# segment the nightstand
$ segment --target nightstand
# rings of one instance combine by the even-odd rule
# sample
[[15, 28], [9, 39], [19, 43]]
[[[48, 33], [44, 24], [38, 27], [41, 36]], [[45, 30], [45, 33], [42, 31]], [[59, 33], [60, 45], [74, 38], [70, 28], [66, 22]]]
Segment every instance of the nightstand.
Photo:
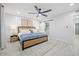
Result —
[[10, 38], [10, 42], [13, 42], [18, 41], [18, 35], [11, 35]]

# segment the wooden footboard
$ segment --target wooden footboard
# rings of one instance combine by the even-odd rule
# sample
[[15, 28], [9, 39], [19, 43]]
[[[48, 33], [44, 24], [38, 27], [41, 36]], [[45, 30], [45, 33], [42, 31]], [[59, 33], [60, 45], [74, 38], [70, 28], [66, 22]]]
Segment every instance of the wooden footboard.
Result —
[[48, 36], [44, 36], [42, 37], [36, 38], [28, 40], [22, 42], [22, 50], [24, 50], [24, 49], [38, 44], [43, 42], [48, 41]]

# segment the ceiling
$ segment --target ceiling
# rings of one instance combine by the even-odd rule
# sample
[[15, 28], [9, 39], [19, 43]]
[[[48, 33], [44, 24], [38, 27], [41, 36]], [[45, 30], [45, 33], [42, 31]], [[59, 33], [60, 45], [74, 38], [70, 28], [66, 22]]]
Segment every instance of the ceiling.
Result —
[[[77, 9], [77, 8], [79, 4], [76, 3], [72, 6], [68, 5], [71, 3], [5, 3], [3, 4], [5, 7], [5, 13], [11, 14], [14, 15], [24, 16], [30, 18], [36, 18], [36, 15], [35, 14], [31, 15], [33, 14], [28, 14], [28, 12], [36, 12], [35, 8], [34, 7], [35, 5], [41, 8], [42, 8], [42, 10], [52, 9], [52, 11], [45, 14], [49, 15], [48, 16], [48, 18], [54, 17], [63, 13], [71, 11]], [[47, 17], [41, 16], [40, 17], [40, 18], [44, 19]], [[20, 12], [20, 14], [18, 14], [16, 13]]]

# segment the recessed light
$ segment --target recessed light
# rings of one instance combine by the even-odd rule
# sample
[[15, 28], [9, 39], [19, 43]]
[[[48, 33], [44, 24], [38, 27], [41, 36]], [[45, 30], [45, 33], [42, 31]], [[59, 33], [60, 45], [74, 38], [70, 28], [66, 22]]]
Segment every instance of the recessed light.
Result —
[[76, 18], [79, 18], [79, 16], [76, 16]]
[[20, 15], [22, 13], [18, 11], [17, 14]]
[[68, 4], [71, 6], [72, 6], [75, 4], [73, 3]]

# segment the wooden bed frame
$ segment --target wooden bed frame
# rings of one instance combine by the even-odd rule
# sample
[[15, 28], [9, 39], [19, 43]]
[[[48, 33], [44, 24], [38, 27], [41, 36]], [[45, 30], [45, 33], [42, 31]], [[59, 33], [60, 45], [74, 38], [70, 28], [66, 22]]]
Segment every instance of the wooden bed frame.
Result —
[[[46, 35], [41, 37], [36, 38], [23, 41], [21, 45], [22, 46], [22, 50], [24, 50], [24, 49], [38, 44], [42, 43], [46, 41], [48, 41], [48, 36]], [[19, 34], [19, 29], [22, 28], [28, 28], [24, 26], [20, 26], [19, 28], [18, 26], [18, 32]], [[29, 27], [32, 28], [34, 27]]]

